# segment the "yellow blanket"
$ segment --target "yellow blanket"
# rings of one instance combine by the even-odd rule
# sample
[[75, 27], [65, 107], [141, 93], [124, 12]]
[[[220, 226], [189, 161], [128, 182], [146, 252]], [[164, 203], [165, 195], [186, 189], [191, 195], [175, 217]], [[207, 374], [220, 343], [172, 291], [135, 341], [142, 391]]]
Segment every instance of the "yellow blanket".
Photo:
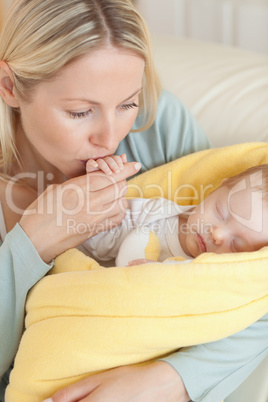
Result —
[[[57, 258], [55, 267], [49, 276], [42, 279], [30, 292], [27, 303], [26, 330], [22, 338], [6, 396], [6, 402], [38, 402], [54, 393], [59, 388], [83, 378], [90, 373], [120, 365], [139, 363], [162, 356], [183, 346], [213, 341], [241, 330], [268, 312], [268, 247], [257, 252], [219, 255], [203, 254], [189, 264], [175, 265], [151, 264], [133, 267], [103, 269], [94, 261], [76, 250], [70, 250]], [[165, 196], [185, 204], [198, 203], [205, 187], [214, 182], [217, 186], [224, 177], [235, 174], [250, 166], [268, 162], [268, 145], [251, 143], [214, 150], [205, 151], [190, 155], [137, 177], [130, 182], [129, 196], [155, 197]], [[213, 188], [205, 189], [205, 195]]]

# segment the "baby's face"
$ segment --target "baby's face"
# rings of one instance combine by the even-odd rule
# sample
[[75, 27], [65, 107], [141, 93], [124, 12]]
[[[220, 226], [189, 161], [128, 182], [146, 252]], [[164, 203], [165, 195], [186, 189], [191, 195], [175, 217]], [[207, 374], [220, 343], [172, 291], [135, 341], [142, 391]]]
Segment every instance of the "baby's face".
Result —
[[251, 188], [247, 185], [245, 180], [243, 180], [231, 188], [223, 185], [213, 192], [199, 205], [193, 210], [187, 221], [188, 232], [186, 236], [186, 244], [189, 254], [195, 257], [204, 252], [222, 253], [241, 252], [256, 251], [268, 244], [268, 206], [262, 196], [262, 192]]

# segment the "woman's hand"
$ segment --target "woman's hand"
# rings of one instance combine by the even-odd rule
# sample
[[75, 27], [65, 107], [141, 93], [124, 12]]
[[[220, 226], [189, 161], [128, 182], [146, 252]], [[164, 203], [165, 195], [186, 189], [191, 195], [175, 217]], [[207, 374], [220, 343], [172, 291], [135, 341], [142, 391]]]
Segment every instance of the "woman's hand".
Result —
[[19, 223], [32, 242], [41, 257], [45, 262], [49, 262], [58, 255], [70, 248], [75, 247], [98, 233], [119, 225], [124, 217], [127, 204], [125, 197], [127, 189], [126, 178], [136, 173], [140, 168], [140, 164], [134, 162], [130, 163], [126, 163], [120, 172], [107, 175], [100, 171], [93, 172], [76, 178], [71, 179], [62, 184], [54, 185], [49, 186], [25, 211]]
[[87, 377], [87, 378], [59, 391], [48, 401], [53, 402], [126, 402], [186, 402], [190, 400], [181, 378], [175, 370], [166, 362], [160, 361], [142, 366], [129, 366], [121, 367], [98, 374]]

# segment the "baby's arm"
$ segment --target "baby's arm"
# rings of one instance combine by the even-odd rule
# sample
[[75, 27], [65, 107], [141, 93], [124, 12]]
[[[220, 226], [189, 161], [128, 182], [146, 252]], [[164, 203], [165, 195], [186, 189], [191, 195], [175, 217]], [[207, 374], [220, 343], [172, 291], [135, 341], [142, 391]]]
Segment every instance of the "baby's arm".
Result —
[[[157, 261], [150, 259], [137, 259], [130, 261], [128, 264], [129, 266], [146, 264], [149, 263], [157, 263]], [[184, 259], [183, 256], [181, 260], [169, 259], [167, 259], [162, 262], [162, 264], [177, 264], [188, 263], [192, 261], [194, 259]]]
[[100, 170], [104, 172], [105, 174], [109, 175], [113, 173], [118, 173], [122, 170], [124, 165], [127, 161], [126, 153], [121, 155], [122, 156], [114, 155], [103, 158], [100, 158], [96, 160], [92, 159], [87, 160], [86, 169], [87, 173]]
[[128, 264], [128, 266], [141, 265], [149, 263], [158, 263], [154, 260], [150, 259], [137, 259], [130, 261]]

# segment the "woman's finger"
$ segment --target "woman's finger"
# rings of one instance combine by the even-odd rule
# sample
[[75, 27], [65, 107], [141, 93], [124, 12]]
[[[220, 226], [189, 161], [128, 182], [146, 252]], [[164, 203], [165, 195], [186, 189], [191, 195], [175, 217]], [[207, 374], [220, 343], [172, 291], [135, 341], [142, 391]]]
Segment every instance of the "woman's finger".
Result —
[[[88, 226], [88, 236], [89, 238], [107, 230], [110, 230], [120, 225], [125, 215], [125, 211], [120, 209], [118, 213], [114, 213], [113, 215], [108, 218], [104, 218], [99, 220], [101, 221], [95, 223]], [[75, 225], [73, 225], [74, 230], [75, 229]]]
[[84, 202], [86, 205], [86, 211], [87, 213], [103, 211], [102, 212], [107, 214], [109, 210], [115, 206], [115, 202], [122, 198], [126, 195], [127, 191], [127, 183], [125, 180], [123, 181], [113, 183], [109, 186], [100, 190], [92, 192], [90, 190], [85, 193], [86, 198]]
[[51, 398], [47, 399], [42, 402], [75, 402], [80, 401], [96, 388], [100, 385], [98, 381], [93, 381], [96, 379], [90, 377], [86, 377], [85, 379], [71, 385], [56, 392], [54, 396]]
[[159, 361], [139, 367], [135, 366], [130, 366], [120, 367], [94, 375], [92, 375], [57, 392], [49, 402], [127, 402], [131, 401], [140, 402], [153, 402], [157, 401], [174, 402], [185, 402], [190, 400], [181, 378], [171, 365], [165, 362]]

